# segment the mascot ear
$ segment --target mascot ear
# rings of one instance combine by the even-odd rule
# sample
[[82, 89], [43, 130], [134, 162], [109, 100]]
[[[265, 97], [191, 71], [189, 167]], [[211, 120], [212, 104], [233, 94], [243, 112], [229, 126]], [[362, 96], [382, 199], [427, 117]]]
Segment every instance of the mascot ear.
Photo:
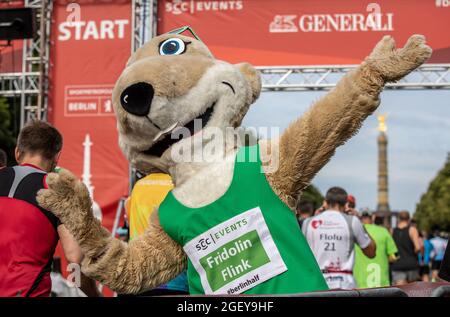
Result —
[[261, 90], [261, 79], [259, 71], [254, 68], [253, 66], [248, 63], [240, 63], [235, 65], [245, 77], [251, 89], [252, 94], [251, 95], [251, 103], [255, 102], [258, 97], [259, 97]]

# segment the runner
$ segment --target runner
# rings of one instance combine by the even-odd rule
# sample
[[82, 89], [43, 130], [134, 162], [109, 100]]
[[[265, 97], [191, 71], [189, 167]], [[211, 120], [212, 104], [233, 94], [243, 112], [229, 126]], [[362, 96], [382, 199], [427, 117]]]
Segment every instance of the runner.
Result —
[[[169, 191], [174, 187], [170, 175], [161, 173], [154, 173], [148, 175], [136, 182], [131, 195], [130, 199], [127, 200], [127, 208], [130, 230], [130, 241], [142, 234], [148, 228], [150, 216], [155, 209], [157, 209], [166, 196]], [[187, 276], [186, 271], [184, 271], [174, 279], [149, 291], [139, 294], [139, 296], [177, 295], [189, 295]]]
[[431, 243], [433, 247], [432, 256], [432, 281], [434, 282], [437, 280], [439, 271], [442, 263], [448, 242], [448, 240], [442, 237], [443, 234], [439, 232], [436, 232], [435, 237], [430, 240]]
[[347, 204], [346, 204], [344, 212], [349, 215], [357, 216], [358, 218], [358, 213], [356, 209], [356, 198], [352, 195], [348, 195], [347, 200]]
[[[55, 215], [39, 206], [36, 200], [37, 192], [46, 187], [46, 174], [55, 168], [61, 153], [63, 140], [61, 135], [54, 127], [47, 123], [39, 121], [34, 121], [25, 126], [20, 132], [15, 153], [17, 162], [21, 165], [0, 169], [0, 228], [1, 235], [0, 246], [0, 297], [35, 297], [42, 296], [47, 298], [50, 294], [52, 285], [50, 275], [53, 257], [58, 240], [60, 241], [68, 263], [81, 263], [83, 256], [82, 251], [70, 233]], [[85, 278], [81, 275], [81, 287], [87, 296], [99, 296], [94, 280]]]
[[383, 220], [381, 217], [373, 217], [368, 212], [364, 212], [361, 217], [364, 227], [375, 242], [377, 247], [375, 258], [371, 259], [365, 256], [360, 248], [356, 245], [356, 255], [354, 269], [353, 271], [355, 279], [359, 288], [369, 288], [390, 286], [389, 267], [389, 262], [395, 261], [395, 255], [398, 251], [394, 241], [388, 230], [384, 227], [382, 227]]
[[408, 211], [401, 211], [398, 215], [398, 219], [399, 221], [397, 226], [393, 231], [393, 238], [399, 250], [398, 254], [399, 258], [396, 262], [392, 264], [392, 276], [394, 285], [402, 285], [419, 280], [419, 271], [418, 254], [420, 250], [420, 247], [418, 230], [414, 227], [410, 225], [410, 216]]
[[421, 250], [418, 255], [419, 265], [419, 274], [423, 282], [429, 282], [430, 280], [430, 272], [431, 254], [433, 247], [428, 237], [428, 233], [425, 231], [423, 231], [419, 233], [419, 234], [421, 242]]
[[298, 221], [300, 228], [302, 227], [304, 221], [308, 218], [312, 216], [314, 212], [314, 204], [310, 201], [299, 199], [297, 202], [296, 208], [296, 212]]
[[441, 266], [439, 274], [439, 278], [440, 278], [443, 280], [450, 282], [450, 244], [447, 244], [446, 252], [445, 253]]
[[351, 289], [357, 287], [353, 276], [354, 256], [354, 247], [356, 242], [361, 248], [363, 253], [370, 258], [374, 257], [376, 253], [376, 244], [370, 237], [365, 230], [357, 217], [345, 214], [345, 206], [347, 202], [347, 192], [343, 189], [339, 187], [331, 187], [326, 194], [324, 206], [326, 210], [319, 214], [306, 220], [303, 224], [302, 229], [320, 267], [330, 289]]

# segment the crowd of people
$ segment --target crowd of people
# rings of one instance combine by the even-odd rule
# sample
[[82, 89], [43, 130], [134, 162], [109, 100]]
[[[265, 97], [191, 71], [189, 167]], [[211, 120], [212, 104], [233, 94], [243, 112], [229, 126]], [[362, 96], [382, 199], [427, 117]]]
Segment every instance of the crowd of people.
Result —
[[312, 250], [328, 284], [331, 289], [342, 289], [367, 288], [404, 285], [415, 281], [434, 282], [439, 280], [438, 274], [443, 261], [448, 243], [448, 233], [436, 231], [431, 235], [424, 231], [419, 231], [416, 222], [411, 219], [408, 211], [402, 211], [397, 214], [397, 225], [393, 228], [385, 227], [384, 218], [375, 212], [363, 211], [359, 213], [355, 208], [356, 201], [354, 196], [348, 194], [342, 187], [332, 187], [327, 191], [323, 205], [316, 211], [312, 202], [300, 199], [297, 204], [297, 215], [300, 226]]
[[[450, 253], [448, 245], [448, 233], [434, 231], [432, 236], [428, 232], [419, 230], [407, 211], [399, 212], [396, 226], [392, 229], [383, 227], [384, 220], [376, 214], [366, 211], [359, 213], [356, 209], [356, 199], [341, 187], [332, 187], [327, 192], [322, 206], [316, 210], [313, 202], [300, 199], [297, 204], [296, 213], [300, 228], [330, 289], [347, 289], [380, 287], [404, 284], [420, 280], [427, 281], [450, 280]], [[0, 296], [44, 296], [53, 295], [79, 296], [78, 292], [68, 289], [66, 281], [61, 277], [60, 260], [53, 261], [56, 245], [60, 240], [66, 261], [79, 265], [83, 258], [82, 251], [72, 236], [55, 215], [39, 206], [36, 200], [37, 192], [46, 187], [46, 177], [57, 165], [63, 146], [63, 139], [57, 129], [45, 122], [34, 121], [23, 128], [19, 135], [15, 152], [16, 166], [8, 167], [6, 154], [0, 150], [0, 215], [3, 220], [0, 224], [1, 239], [0, 248]], [[165, 174], [150, 174], [137, 181], [126, 204], [127, 226], [120, 231], [123, 240], [132, 240], [145, 232], [151, 214], [173, 187], [170, 176]], [[185, 271], [173, 280], [141, 295], [188, 295], [189, 289]], [[101, 296], [95, 282], [80, 272], [81, 276], [79, 287], [88, 296]]]

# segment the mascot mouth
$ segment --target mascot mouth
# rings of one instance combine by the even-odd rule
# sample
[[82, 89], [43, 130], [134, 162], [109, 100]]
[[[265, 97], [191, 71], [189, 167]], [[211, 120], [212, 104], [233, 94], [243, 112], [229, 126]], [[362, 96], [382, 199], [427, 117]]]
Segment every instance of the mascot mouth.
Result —
[[178, 139], [172, 137], [172, 132], [178, 129], [176, 126], [169, 133], [159, 140], [147, 150], [143, 151], [144, 154], [149, 155], [160, 157], [169, 147], [176, 143], [180, 141], [185, 137], [189, 137], [199, 131], [195, 131], [195, 121], [200, 120], [202, 130], [206, 126], [210, 119], [216, 103], [215, 101], [213, 104], [204, 111], [204, 113], [185, 124], [183, 127], [189, 130], [189, 135], [181, 133]]

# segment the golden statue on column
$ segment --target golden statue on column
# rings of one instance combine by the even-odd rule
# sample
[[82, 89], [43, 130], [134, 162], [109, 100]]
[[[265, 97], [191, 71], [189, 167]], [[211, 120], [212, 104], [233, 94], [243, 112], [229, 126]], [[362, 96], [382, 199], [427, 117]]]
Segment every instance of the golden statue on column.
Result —
[[390, 217], [390, 212], [388, 194], [388, 172], [387, 149], [387, 145], [388, 141], [386, 131], [387, 133], [387, 128], [386, 121], [387, 115], [383, 114], [384, 115], [378, 115], [378, 128], [379, 132], [378, 141], [378, 202], [377, 211], [382, 213], [386, 216], [385, 219]]

